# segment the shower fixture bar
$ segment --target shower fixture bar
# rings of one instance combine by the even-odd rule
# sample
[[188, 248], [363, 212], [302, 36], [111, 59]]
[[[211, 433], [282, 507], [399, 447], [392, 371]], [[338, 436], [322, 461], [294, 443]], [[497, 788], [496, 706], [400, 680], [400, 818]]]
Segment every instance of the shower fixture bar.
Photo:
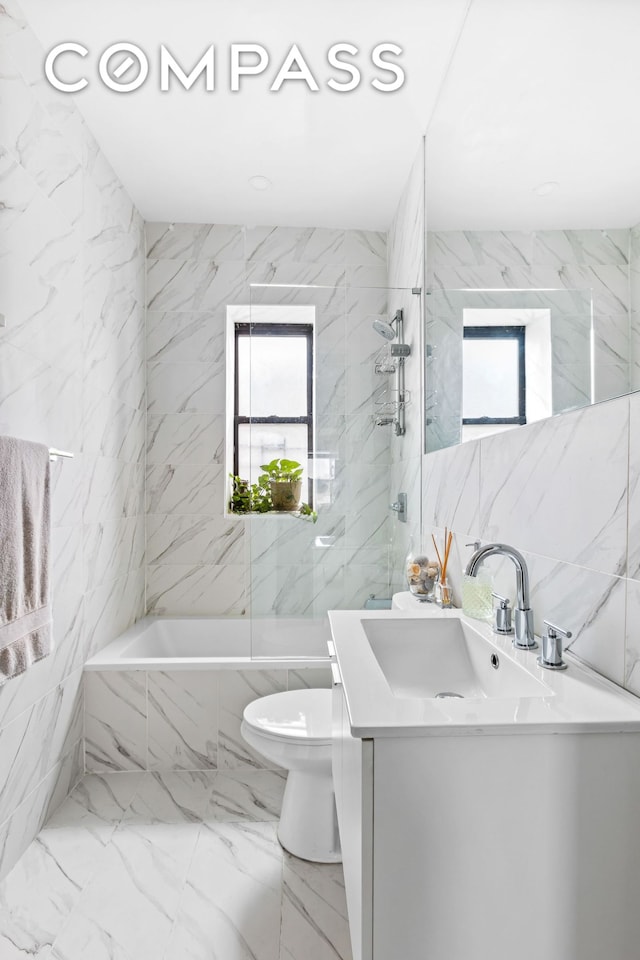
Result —
[[56, 461], [61, 458], [74, 458], [74, 454], [70, 452], [59, 450], [55, 448], [49, 448], [49, 457], [50, 461]]

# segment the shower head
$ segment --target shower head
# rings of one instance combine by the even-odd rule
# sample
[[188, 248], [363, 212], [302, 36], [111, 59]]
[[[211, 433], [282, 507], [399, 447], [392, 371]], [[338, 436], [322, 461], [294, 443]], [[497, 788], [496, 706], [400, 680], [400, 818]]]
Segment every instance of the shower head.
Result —
[[378, 318], [372, 322], [373, 328], [380, 336], [389, 341], [394, 340], [397, 334], [390, 323]]
[[390, 322], [388, 322], [379, 318], [374, 319], [372, 325], [375, 331], [386, 340], [390, 341], [396, 338], [398, 329], [394, 330], [393, 324], [397, 324], [403, 320], [403, 313], [401, 309], [396, 311], [396, 312]]

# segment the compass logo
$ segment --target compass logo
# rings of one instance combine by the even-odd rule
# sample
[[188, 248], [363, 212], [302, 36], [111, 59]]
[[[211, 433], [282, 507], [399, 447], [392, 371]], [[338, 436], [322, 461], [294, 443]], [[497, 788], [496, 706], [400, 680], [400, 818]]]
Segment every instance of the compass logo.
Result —
[[[356, 45], [340, 41], [327, 50], [325, 60], [332, 73], [320, 80], [298, 45], [292, 44], [273, 73], [272, 57], [263, 45], [256, 43], [234, 43], [223, 51], [217, 51], [214, 45], [209, 46], [188, 73], [164, 44], [160, 48], [158, 58], [158, 75], [161, 91], [168, 92], [174, 85], [189, 90], [201, 79], [205, 92], [216, 92], [216, 71], [224, 72], [230, 92], [240, 92], [243, 82], [249, 78], [267, 75], [269, 92], [278, 92], [285, 83], [302, 83], [313, 93], [321, 91], [321, 83], [334, 92], [345, 93], [357, 89], [363, 81], [363, 69], [373, 68], [374, 74], [368, 82], [372, 88], [383, 93], [393, 93], [405, 84], [405, 71], [397, 61], [404, 51], [398, 44], [387, 42], [377, 44], [364, 58]], [[150, 59], [138, 45], [128, 42], [118, 42], [107, 47], [97, 61], [97, 73], [100, 80], [107, 88], [119, 93], [130, 93], [144, 86], [150, 74]], [[49, 83], [62, 93], [77, 93], [90, 86], [90, 80], [82, 72], [76, 59], [89, 57], [89, 49], [77, 41], [57, 44], [48, 54], [45, 61], [45, 74]]]

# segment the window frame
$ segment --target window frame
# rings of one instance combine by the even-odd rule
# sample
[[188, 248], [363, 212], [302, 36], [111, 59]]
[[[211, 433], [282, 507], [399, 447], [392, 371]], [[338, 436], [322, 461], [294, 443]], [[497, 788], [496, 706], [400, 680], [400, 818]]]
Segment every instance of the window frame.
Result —
[[[234, 475], [238, 476], [239, 464], [239, 425], [256, 424], [307, 424], [307, 460], [311, 460], [314, 454], [313, 441], [313, 401], [314, 325], [310, 323], [267, 322], [234, 322], [234, 406], [233, 429], [233, 465]], [[307, 388], [307, 416], [287, 417], [277, 416], [259, 417], [239, 415], [239, 357], [238, 342], [241, 337], [249, 337], [253, 335], [267, 337], [295, 336], [306, 340], [307, 356], [306, 384]], [[309, 475], [306, 500], [313, 509], [313, 480]]]
[[516, 340], [518, 344], [518, 415], [514, 417], [498, 417], [462, 418], [462, 425], [523, 425], [527, 423], [526, 416], [526, 377], [525, 348], [526, 326], [522, 325], [496, 325], [486, 326], [471, 325], [463, 327], [463, 340], [481, 339], [486, 340], [496, 339], [505, 340]]

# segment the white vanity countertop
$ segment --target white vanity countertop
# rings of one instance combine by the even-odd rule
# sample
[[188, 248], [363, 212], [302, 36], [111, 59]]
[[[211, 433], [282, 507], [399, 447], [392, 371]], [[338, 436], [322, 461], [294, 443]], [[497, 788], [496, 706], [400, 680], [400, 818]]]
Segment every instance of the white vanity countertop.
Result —
[[[494, 735], [602, 732], [640, 732], [640, 700], [582, 665], [569, 654], [564, 655], [569, 668], [564, 671], [549, 671], [538, 666], [536, 658], [540, 651], [518, 651], [513, 648], [510, 637], [500, 637], [494, 634], [489, 624], [464, 617], [460, 610], [443, 611], [436, 606], [415, 603], [414, 608], [377, 611], [331, 611], [329, 615], [337, 661], [342, 680], [352, 734], [357, 737]], [[428, 619], [434, 616], [460, 618], [484, 637], [500, 656], [513, 660], [544, 685], [548, 695], [498, 699], [481, 698], [453, 699], [399, 698], [394, 695], [374, 655], [361, 623], [365, 619], [405, 620]]]

